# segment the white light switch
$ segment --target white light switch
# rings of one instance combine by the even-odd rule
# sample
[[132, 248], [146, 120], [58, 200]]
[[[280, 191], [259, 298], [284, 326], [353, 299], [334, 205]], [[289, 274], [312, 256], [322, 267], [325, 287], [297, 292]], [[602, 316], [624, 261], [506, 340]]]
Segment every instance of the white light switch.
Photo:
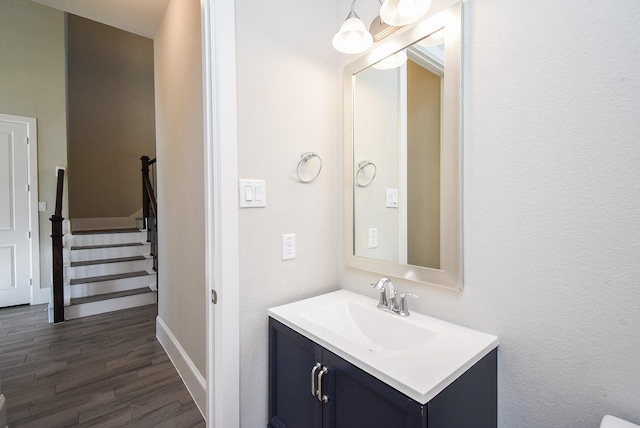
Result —
[[254, 197], [255, 201], [259, 202], [263, 200], [264, 188], [264, 186], [256, 186], [255, 188]]
[[38, 202], [38, 211], [42, 212], [46, 211], [46, 202]]
[[241, 208], [262, 207], [266, 207], [266, 189], [265, 180], [253, 180], [239, 179], [239, 186], [240, 206]]
[[397, 208], [398, 206], [398, 189], [393, 189], [387, 188], [386, 191], [386, 207], [390, 207]]
[[254, 200], [253, 193], [253, 187], [251, 186], [246, 186], [244, 187], [245, 191], [245, 201], [246, 201], [250, 202]]

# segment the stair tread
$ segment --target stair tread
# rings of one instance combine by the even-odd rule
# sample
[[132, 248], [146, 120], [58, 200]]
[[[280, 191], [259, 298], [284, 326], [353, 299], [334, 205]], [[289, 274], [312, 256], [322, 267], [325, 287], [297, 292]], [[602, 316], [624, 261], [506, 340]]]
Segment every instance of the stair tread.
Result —
[[133, 242], [131, 243], [108, 244], [100, 245], [73, 246], [69, 248], [73, 251], [76, 250], [83, 250], [98, 249], [115, 248], [126, 247], [137, 246], [141, 246], [145, 244], [138, 242]]
[[139, 261], [146, 260], [146, 257], [139, 255], [141, 256], [122, 257], [118, 258], [100, 259], [95, 260], [81, 261], [71, 262], [70, 265], [71, 267], [86, 266], [101, 264], [119, 263], [124, 262]]
[[101, 301], [141, 294], [150, 293], [154, 292], [148, 287], [143, 287], [145, 288], [140, 288], [118, 292], [108, 293], [98, 295], [76, 298], [71, 298], [70, 305], [78, 305], [80, 304]]
[[100, 276], [70, 279], [70, 285], [98, 282], [114, 280], [145, 276], [150, 275], [148, 271], [137, 271], [131, 272], [117, 274], [113, 274]]
[[115, 229], [106, 229], [84, 230], [76, 230], [72, 231], [73, 236], [74, 235], [100, 234], [123, 233], [137, 233], [143, 231], [135, 228], [117, 228]]

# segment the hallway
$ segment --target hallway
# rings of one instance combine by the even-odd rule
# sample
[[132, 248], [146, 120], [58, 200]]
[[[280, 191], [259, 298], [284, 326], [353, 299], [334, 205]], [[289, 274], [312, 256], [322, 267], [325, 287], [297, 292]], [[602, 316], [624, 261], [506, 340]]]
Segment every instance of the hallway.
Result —
[[47, 323], [46, 305], [7, 308], [0, 310], [0, 384], [8, 404], [8, 422], [11, 427], [186, 427], [205, 427], [205, 422], [175, 369], [155, 336], [156, 304], [78, 319], [55, 325]]

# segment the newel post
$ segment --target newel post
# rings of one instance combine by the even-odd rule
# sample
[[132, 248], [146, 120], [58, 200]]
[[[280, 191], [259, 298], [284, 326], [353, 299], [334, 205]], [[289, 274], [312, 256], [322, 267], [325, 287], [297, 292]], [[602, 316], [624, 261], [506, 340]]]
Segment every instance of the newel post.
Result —
[[64, 267], [63, 258], [63, 229], [62, 202], [64, 179], [65, 171], [60, 169], [57, 176], [58, 180], [57, 182], [56, 203], [55, 211], [50, 220], [52, 224], [52, 232], [51, 236], [52, 240], [53, 266], [53, 293], [54, 315], [54, 323], [64, 322], [64, 275], [63, 271]]

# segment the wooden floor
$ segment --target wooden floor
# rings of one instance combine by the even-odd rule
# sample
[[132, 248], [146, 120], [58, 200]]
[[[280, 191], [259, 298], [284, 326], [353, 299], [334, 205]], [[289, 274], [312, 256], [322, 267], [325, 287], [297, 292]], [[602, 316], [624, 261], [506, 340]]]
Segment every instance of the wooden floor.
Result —
[[155, 336], [156, 304], [73, 320], [54, 325], [47, 322], [46, 305], [0, 309], [0, 383], [8, 404], [8, 423], [11, 428], [24, 427], [52, 428], [59, 427], [205, 427], [205, 422], [175, 369]]

